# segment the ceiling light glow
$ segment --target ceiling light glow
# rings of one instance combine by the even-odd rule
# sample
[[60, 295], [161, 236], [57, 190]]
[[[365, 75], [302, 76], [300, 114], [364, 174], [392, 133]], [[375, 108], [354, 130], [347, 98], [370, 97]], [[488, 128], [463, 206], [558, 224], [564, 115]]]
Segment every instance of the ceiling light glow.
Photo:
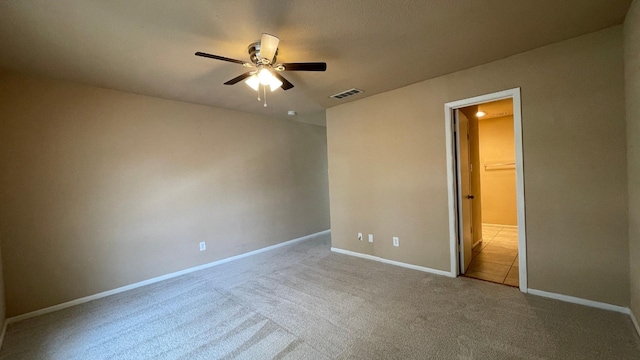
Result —
[[283, 84], [281, 81], [274, 76], [273, 75], [272, 79], [269, 84], [270, 88], [272, 92], [281, 87]]
[[248, 78], [245, 82], [248, 86], [250, 86], [253, 90], [258, 91], [260, 83], [260, 80], [259, 80], [257, 75], [255, 74], [254, 74]]
[[478, 118], [482, 117], [486, 115], [486, 113], [482, 111], [478, 111], [476, 114], [476, 115]]
[[265, 85], [269, 85], [274, 77], [272, 73], [266, 68], [262, 68], [258, 73], [258, 79], [260, 80], [260, 84]]
[[278, 78], [274, 76], [270, 70], [266, 68], [261, 68], [257, 73], [250, 76], [245, 82], [249, 86], [254, 90], [258, 92], [260, 85], [269, 86], [272, 92], [281, 87], [284, 84]]

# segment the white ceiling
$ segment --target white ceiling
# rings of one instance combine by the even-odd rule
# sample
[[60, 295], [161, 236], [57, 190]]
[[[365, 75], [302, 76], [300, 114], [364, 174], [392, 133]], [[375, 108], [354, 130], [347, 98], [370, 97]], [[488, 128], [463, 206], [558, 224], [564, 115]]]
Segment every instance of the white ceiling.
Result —
[[[294, 0], [285, 1], [245, 0], [191, 1], [157, 0], [0, 0], [0, 68], [135, 93], [255, 113], [286, 117], [287, 110], [297, 110], [300, 119], [321, 122], [325, 109], [346, 102], [492, 61], [548, 44], [622, 23], [631, 0], [411, 0], [399, 1], [377, 0]], [[242, 66], [193, 56], [196, 50], [248, 61], [247, 44], [258, 40], [263, 31], [281, 38], [278, 60], [282, 62], [326, 61], [328, 72], [289, 72], [284, 74], [296, 87], [288, 91], [279, 90], [268, 95], [269, 108], [265, 108], [256, 100], [255, 93], [242, 83], [230, 87], [222, 83], [246, 71]], [[328, 99], [329, 95], [354, 87], [366, 92], [344, 100]]]

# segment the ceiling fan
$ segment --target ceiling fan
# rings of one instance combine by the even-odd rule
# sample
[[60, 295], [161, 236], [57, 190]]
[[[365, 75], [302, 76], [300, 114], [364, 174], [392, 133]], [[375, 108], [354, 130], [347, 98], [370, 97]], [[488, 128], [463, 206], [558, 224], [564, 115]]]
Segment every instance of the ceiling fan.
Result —
[[326, 71], [327, 65], [323, 62], [293, 63], [276, 63], [278, 51], [279, 38], [269, 34], [263, 33], [260, 41], [253, 43], [248, 46], [249, 57], [251, 62], [247, 62], [197, 51], [194, 55], [238, 64], [255, 69], [238, 76], [224, 83], [226, 85], [233, 85], [244, 80], [246, 84], [258, 92], [258, 99], [260, 102], [260, 90], [262, 88], [265, 101], [263, 102], [266, 108], [266, 90], [267, 86], [273, 91], [280, 87], [284, 90], [289, 90], [295, 86], [282, 76], [279, 72], [288, 71]]

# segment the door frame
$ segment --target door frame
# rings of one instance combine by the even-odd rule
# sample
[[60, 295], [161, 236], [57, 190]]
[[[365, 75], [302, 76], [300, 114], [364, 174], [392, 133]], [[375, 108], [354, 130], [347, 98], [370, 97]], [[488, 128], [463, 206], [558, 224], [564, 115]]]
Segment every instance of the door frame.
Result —
[[451, 102], [444, 103], [445, 119], [446, 143], [449, 214], [450, 247], [451, 267], [451, 274], [456, 277], [461, 273], [459, 264], [460, 258], [459, 253], [460, 241], [458, 221], [457, 174], [456, 156], [457, 152], [457, 143], [455, 136], [453, 120], [455, 110], [465, 107], [503, 99], [511, 98], [513, 102], [514, 136], [515, 144], [516, 180], [517, 215], [518, 225], [519, 286], [521, 292], [528, 293], [527, 274], [526, 229], [524, 183], [521, 104], [520, 87]]

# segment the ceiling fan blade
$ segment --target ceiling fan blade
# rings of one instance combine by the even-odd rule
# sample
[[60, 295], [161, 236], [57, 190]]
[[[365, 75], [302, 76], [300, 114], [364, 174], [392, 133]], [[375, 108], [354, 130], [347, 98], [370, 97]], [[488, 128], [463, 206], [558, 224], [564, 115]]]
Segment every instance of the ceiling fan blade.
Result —
[[282, 71], [326, 71], [327, 67], [327, 64], [323, 62], [311, 62], [309, 63], [287, 63], [279, 64], [285, 69]]
[[214, 59], [224, 61], [230, 62], [238, 64], [247, 66], [248, 63], [247, 63], [243, 61], [215, 55], [202, 52], [196, 52], [195, 55], [198, 56]]
[[265, 33], [263, 33], [261, 38], [260, 45], [260, 58], [268, 60], [270, 64], [272, 62], [278, 48], [279, 38], [275, 36]]
[[291, 83], [281, 75], [279, 73], [275, 72], [273, 72], [273, 75], [284, 84], [280, 87], [284, 90], [288, 90], [294, 87], [295, 86]]
[[233, 85], [251, 76], [252, 74], [252, 72], [247, 72], [232, 79], [224, 83], [224, 85]]

